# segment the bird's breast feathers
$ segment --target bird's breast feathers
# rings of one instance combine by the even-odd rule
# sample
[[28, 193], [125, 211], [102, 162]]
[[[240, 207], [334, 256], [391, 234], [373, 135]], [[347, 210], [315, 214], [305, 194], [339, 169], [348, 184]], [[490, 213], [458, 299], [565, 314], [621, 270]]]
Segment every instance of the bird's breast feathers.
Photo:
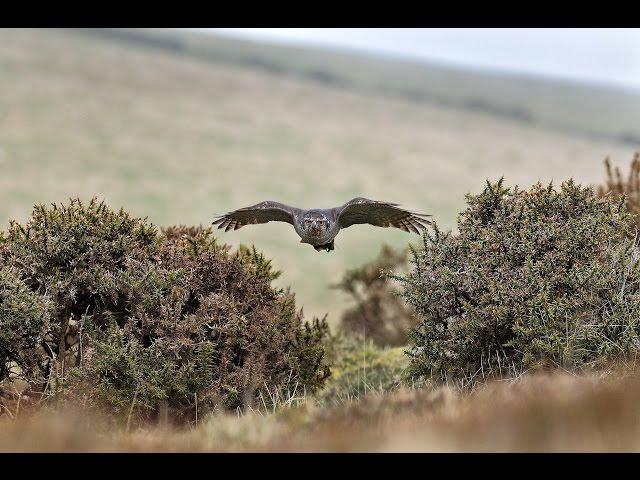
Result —
[[295, 224], [295, 230], [301, 238], [301, 243], [307, 243], [314, 246], [327, 244], [333, 240], [340, 230], [340, 226], [336, 223], [333, 223], [328, 230], [317, 232], [311, 229], [307, 229], [302, 225]]

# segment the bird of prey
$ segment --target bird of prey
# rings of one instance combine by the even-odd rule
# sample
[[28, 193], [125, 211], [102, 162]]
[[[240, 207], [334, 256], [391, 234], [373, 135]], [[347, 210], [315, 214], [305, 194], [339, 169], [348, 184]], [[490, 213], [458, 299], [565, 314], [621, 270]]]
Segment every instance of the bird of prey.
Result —
[[355, 198], [341, 206], [329, 209], [304, 209], [293, 207], [274, 201], [265, 201], [252, 206], [241, 208], [217, 217], [213, 224], [226, 231], [238, 229], [246, 225], [266, 223], [272, 221], [286, 222], [292, 225], [301, 239], [300, 242], [310, 244], [318, 251], [324, 250], [328, 252], [334, 249], [334, 239], [340, 230], [356, 224], [369, 224], [380, 227], [393, 227], [418, 234], [431, 222], [425, 218], [432, 216], [412, 212], [399, 208], [398, 204], [381, 201], [377, 201], [359, 197]]

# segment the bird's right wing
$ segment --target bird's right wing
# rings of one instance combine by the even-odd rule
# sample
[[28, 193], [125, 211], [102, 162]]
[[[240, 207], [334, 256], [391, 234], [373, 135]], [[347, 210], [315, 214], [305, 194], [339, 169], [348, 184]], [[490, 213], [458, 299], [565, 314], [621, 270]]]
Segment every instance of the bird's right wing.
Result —
[[219, 217], [211, 224], [218, 225], [219, 230], [224, 228], [225, 231], [236, 230], [246, 225], [253, 224], [260, 224], [275, 221], [285, 222], [293, 225], [295, 215], [302, 210], [278, 202], [270, 201], [265, 201], [255, 205], [235, 210]]

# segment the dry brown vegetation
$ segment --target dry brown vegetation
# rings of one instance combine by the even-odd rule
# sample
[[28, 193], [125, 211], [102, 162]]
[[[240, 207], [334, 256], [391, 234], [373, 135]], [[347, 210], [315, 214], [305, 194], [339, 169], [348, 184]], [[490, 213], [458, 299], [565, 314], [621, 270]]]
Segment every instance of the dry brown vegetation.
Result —
[[131, 430], [106, 428], [98, 419], [89, 419], [70, 412], [44, 411], [32, 416], [18, 414], [16, 419], [0, 419], [0, 450], [7, 451], [299, 451], [452, 451], [537, 451], [544, 452], [571, 451], [637, 451], [640, 447], [640, 421], [637, 413], [640, 400], [640, 377], [632, 371], [623, 370], [613, 376], [574, 376], [562, 373], [524, 377], [508, 382], [491, 382], [470, 393], [461, 393], [446, 387], [433, 390], [401, 390], [391, 394], [373, 393], [354, 403], [330, 409], [316, 407], [310, 402], [295, 406], [282, 405], [274, 415], [255, 412], [240, 415], [218, 415], [204, 419], [196, 426], [180, 430], [158, 427]]
[[376, 259], [360, 266], [346, 271], [339, 283], [333, 286], [352, 296], [353, 305], [344, 311], [341, 317], [339, 327], [348, 334], [355, 335], [361, 335], [372, 340], [377, 346], [398, 346], [405, 345], [408, 340], [408, 331], [416, 325], [418, 320], [413, 311], [398, 294], [399, 290], [387, 275], [391, 273], [396, 274], [405, 273], [408, 268], [408, 249], [397, 251], [385, 244]]
[[[624, 197], [627, 206], [630, 212], [634, 217], [636, 226], [640, 226], [640, 152], [636, 152], [629, 166], [629, 171], [624, 177], [619, 167], [612, 168], [611, 161], [608, 156], [605, 160], [606, 179], [604, 184], [598, 186], [598, 195], [603, 196], [608, 194], [618, 199]], [[636, 232], [631, 232], [634, 236]]]

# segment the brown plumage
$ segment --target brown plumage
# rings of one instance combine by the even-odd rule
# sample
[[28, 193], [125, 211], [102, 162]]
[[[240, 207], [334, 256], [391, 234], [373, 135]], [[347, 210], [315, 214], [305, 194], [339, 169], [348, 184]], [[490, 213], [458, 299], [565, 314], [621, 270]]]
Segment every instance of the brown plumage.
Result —
[[355, 224], [369, 224], [381, 227], [395, 227], [410, 233], [420, 234], [420, 230], [424, 230], [431, 222], [424, 217], [431, 217], [428, 215], [411, 212], [400, 208], [398, 204], [389, 202], [370, 200], [363, 198], [355, 198], [339, 208], [339, 219], [341, 228], [346, 228]]
[[427, 219], [430, 215], [416, 213], [400, 208], [398, 204], [357, 197], [341, 206], [330, 209], [302, 209], [271, 201], [262, 202], [252, 206], [239, 209], [218, 217], [213, 224], [226, 231], [239, 229], [246, 225], [266, 223], [272, 221], [286, 222], [292, 225], [301, 238], [301, 242], [311, 244], [317, 250], [325, 249], [329, 251], [333, 249], [333, 240], [340, 230], [356, 224], [369, 224], [380, 227], [394, 227], [410, 233], [418, 234], [431, 222]]

